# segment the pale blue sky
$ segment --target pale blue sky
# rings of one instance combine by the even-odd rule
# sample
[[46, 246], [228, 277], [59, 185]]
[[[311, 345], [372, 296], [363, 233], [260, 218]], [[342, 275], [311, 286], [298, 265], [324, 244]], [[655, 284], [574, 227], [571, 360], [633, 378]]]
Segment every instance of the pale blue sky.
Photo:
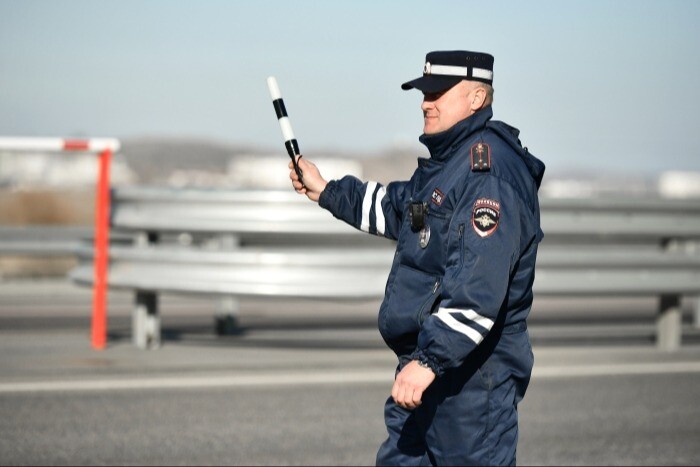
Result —
[[331, 148], [343, 151], [379, 151], [394, 144], [415, 145], [422, 128], [421, 93], [400, 91], [400, 84], [421, 74], [426, 51], [441, 49], [464, 49], [491, 52], [495, 57], [495, 117], [521, 129], [523, 142], [553, 170], [654, 172], [670, 169], [700, 170], [700, 2], [687, 0], [639, 1], [284, 1], [126, 0], [0, 0], [0, 135], [97, 136], [129, 137], [147, 135], [191, 136], [264, 147], [283, 153], [281, 137], [266, 88], [266, 76], [276, 75], [299, 143], [310, 155]]

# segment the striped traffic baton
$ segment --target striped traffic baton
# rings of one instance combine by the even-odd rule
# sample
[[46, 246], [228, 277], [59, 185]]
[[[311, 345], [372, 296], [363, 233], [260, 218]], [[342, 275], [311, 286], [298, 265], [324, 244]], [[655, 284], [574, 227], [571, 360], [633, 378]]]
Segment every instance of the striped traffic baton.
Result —
[[279, 87], [275, 78], [271, 76], [267, 78], [267, 83], [269, 91], [281, 129], [286, 149], [292, 161], [294, 169], [303, 186], [302, 172], [298, 165], [296, 156], [301, 156], [297, 140], [295, 138], [291, 125]]

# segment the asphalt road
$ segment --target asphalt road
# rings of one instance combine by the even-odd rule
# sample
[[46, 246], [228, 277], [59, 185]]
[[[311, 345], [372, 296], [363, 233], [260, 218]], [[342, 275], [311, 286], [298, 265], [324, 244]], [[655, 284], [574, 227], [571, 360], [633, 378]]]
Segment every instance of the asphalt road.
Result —
[[[89, 349], [89, 294], [62, 283], [40, 284], [0, 284], [0, 465], [170, 464], [175, 465], [371, 465], [384, 435], [382, 407], [391, 385], [394, 361], [375, 329], [373, 305], [263, 302], [243, 303], [240, 335], [217, 337], [212, 332], [211, 301], [174, 297], [163, 301], [164, 346], [156, 351], [140, 351], [129, 343], [129, 295], [111, 295], [109, 349], [98, 352]], [[692, 331], [680, 352], [669, 354], [656, 351], [649, 339], [648, 309], [632, 301], [598, 304], [596, 323], [569, 316], [561, 319], [555, 302], [532, 326], [536, 364], [532, 382], [520, 410], [519, 465], [697, 465], [700, 461], [700, 348]], [[586, 336], [598, 332], [597, 338], [587, 340]]]

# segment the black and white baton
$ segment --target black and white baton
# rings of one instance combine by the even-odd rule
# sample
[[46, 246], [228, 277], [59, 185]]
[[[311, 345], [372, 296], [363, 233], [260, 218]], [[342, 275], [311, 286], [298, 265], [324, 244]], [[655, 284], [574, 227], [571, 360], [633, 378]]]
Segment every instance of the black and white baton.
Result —
[[299, 167], [297, 162], [297, 158], [300, 154], [298, 143], [295, 138], [282, 96], [275, 77], [267, 77], [267, 83], [270, 95], [272, 99], [274, 108], [279, 122], [286, 149], [292, 161], [294, 169], [303, 186], [302, 172]]

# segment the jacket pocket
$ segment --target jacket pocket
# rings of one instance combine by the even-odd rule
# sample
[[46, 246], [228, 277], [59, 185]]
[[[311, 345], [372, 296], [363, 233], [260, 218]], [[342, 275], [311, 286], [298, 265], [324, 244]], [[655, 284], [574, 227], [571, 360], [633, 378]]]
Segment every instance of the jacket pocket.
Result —
[[403, 340], [409, 335], [414, 335], [418, 333], [421, 323], [429, 313], [439, 294], [440, 288], [440, 277], [434, 274], [429, 274], [406, 265], [400, 264], [397, 269], [390, 291], [380, 309], [380, 332], [386, 341]]

